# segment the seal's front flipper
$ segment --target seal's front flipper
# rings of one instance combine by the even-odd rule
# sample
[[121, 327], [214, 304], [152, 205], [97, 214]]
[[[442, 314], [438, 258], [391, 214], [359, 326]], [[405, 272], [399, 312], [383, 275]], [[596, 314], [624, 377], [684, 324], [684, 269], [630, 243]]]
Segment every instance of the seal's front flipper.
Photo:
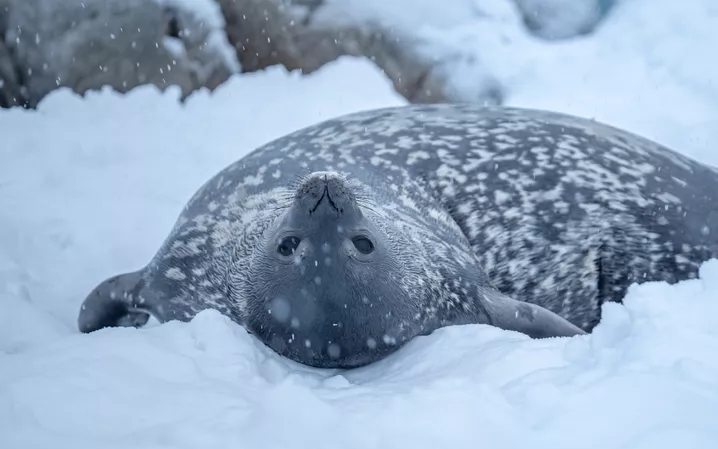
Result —
[[586, 334], [586, 332], [560, 316], [543, 307], [513, 299], [503, 294], [498, 293], [487, 296], [486, 309], [489, 316], [489, 324], [493, 325], [502, 329], [518, 331], [527, 335], [532, 338], [544, 338], [570, 336]]
[[88, 333], [107, 327], [139, 327], [145, 325], [149, 319], [149, 313], [138, 309], [135, 305], [143, 282], [140, 270], [111, 277], [98, 285], [86, 298], [81, 307], [78, 318], [78, 327], [81, 332]]

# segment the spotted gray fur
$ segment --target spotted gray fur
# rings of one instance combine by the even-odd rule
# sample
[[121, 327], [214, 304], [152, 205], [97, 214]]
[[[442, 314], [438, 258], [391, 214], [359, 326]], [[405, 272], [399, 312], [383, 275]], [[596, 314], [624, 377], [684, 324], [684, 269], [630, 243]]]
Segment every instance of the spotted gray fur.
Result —
[[[249, 329], [272, 348], [300, 362], [318, 366], [357, 366], [383, 357], [413, 337], [450, 324], [485, 322], [540, 337], [537, 326], [545, 326], [545, 336], [578, 334], [551, 318], [532, 327], [525, 324], [547, 309], [588, 332], [599, 322], [601, 303], [622, 300], [630, 283], [659, 280], [671, 282], [697, 277], [699, 264], [716, 255], [718, 238], [713, 226], [717, 217], [718, 171], [643, 138], [593, 121], [545, 111], [463, 105], [414, 105], [357, 113], [323, 122], [272, 141], [221, 171], [198, 190], [182, 212], [171, 233], [148, 266], [132, 275], [119, 290], [102, 284], [86, 299], [78, 322], [85, 333], [109, 325], [142, 325], [148, 310], [161, 321], [188, 320], [205, 308], [215, 308]], [[301, 324], [266, 330], [271, 299], [258, 294], [257, 278], [270, 283], [257, 256], [295, 189], [318, 172], [332, 173], [365, 201], [361, 208], [368, 218], [382, 227], [383, 244], [391, 246], [402, 268], [393, 280], [412, 301], [374, 297], [365, 301], [394, 316], [375, 320], [383, 325], [369, 331], [346, 329], [368, 342], [375, 355], [343, 354], [340, 361], [327, 352], [333, 341], [306, 341], [307, 354], [295, 340]], [[503, 316], [512, 297], [524, 302], [512, 305], [512, 318], [525, 317], [523, 325]], [[125, 315], [115, 304], [117, 296], [127, 306]]]

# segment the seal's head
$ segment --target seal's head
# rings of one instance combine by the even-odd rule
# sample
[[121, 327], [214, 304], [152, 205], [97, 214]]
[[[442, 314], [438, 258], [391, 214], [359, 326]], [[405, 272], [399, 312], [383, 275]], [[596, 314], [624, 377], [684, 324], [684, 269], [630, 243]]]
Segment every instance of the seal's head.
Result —
[[407, 243], [388, 220], [371, 207], [361, 206], [354, 189], [338, 174], [327, 172], [315, 172], [304, 179], [294, 193], [291, 204], [266, 232], [257, 244], [248, 273], [251, 292], [247, 307], [246, 323], [249, 330], [275, 351], [303, 364], [326, 368], [355, 367], [373, 362], [396, 350], [401, 342], [416, 335], [411, 324], [417, 309], [417, 293], [408, 288], [407, 278], [416, 277], [418, 271], [406, 250]]

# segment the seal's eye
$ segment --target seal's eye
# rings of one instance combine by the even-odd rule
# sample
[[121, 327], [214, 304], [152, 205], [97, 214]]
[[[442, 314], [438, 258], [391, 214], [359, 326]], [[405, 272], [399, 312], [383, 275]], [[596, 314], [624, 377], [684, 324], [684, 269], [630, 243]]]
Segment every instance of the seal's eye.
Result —
[[298, 237], [290, 236], [282, 239], [276, 251], [281, 255], [286, 257], [293, 255], [301, 240]]
[[356, 249], [363, 254], [370, 254], [374, 250], [374, 246], [371, 240], [364, 236], [358, 236], [351, 239]]

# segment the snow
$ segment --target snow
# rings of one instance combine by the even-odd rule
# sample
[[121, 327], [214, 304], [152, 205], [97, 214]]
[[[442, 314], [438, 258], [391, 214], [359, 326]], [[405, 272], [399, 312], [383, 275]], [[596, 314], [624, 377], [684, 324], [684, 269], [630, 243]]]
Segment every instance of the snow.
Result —
[[[697, 157], [715, 158], [713, 143], [718, 141], [718, 61], [714, 56], [718, 33], [718, 3], [714, 0], [617, 0], [606, 18], [591, 35], [568, 40], [548, 42], [530, 34], [512, 1], [482, 0], [327, 0], [330, 6], [317, 15], [316, 21], [339, 20], [353, 22], [378, 22], [404, 36], [439, 65], [439, 71], [445, 74], [457, 97], [464, 100], [476, 99], [498, 80], [505, 88], [505, 104], [556, 110], [594, 118], [613, 125], [621, 126]], [[573, 0], [591, 3], [595, 0]]]
[[[283, 360], [219, 313], [207, 310], [188, 323], [171, 322], [139, 329], [106, 329], [86, 336], [78, 333], [74, 324], [81, 300], [100, 281], [113, 274], [139, 268], [154, 254], [188, 198], [208, 177], [262, 143], [296, 129], [343, 113], [404, 103], [384, 76], [368, 62], [345, 57], [304, 78], [277, 68], [235, 77], [212, 94], [200, 91], [181, 105], [176, 88], [163, 93], [146, 85], [123, 97], [108, 90], [81, 98], [64, 89], [50, 94], [35, 111], [0, 110], [0, 356], [0, 449], [69, 448], [413, 448], [490, 448], [713, 449], [718, 439], [718, 260], [705, 263], [699, 279], [672, 285], [649, 283], [631, 287], [624, 305], [606, 304], [602, 323], [588, 336], [540, 340], [482, 325], [449, 327], [415, 340], [394, 355], [370, 366], [346, 372], [315, 370]], [[718, 9], [713, 1], [632, 0], [619, 2], [593, 36], [562, 42], [541, 42], [520, 27], [517, 12], [494, 1], [418, 2], [396, 26], [413, 27], [440, 56], [459, 87], [472, 88], [468, 81], [479, 70], [489, 70], [508, 87], [507, 104], [553, 109], [585, 115], [637, 132], [706, 162], [718, 163], [710, 142], [718, 141], [718, 61], [713, 57]], [[384, 20], [394, 20], [391, 9], [401, 12], [396, 0], [384, 4]], [[381, 2], [344, 0], [359, 8], [381, 8]], [[475, 19], [477, 4], [494, 13]], [[422, 27], [409, 20], [421, 18], [416, 9], [425, 7]], [[430, 10], [440, 3], [446, 14]]]

